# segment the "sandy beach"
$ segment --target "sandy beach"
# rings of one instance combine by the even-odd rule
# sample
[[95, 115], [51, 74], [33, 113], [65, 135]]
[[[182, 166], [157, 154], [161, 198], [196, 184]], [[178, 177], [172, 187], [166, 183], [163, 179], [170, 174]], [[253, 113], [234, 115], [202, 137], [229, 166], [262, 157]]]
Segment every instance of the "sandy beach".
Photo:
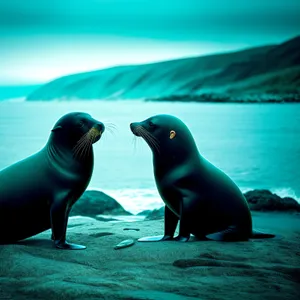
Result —
[[[254, 240], [243, 242], [227, 243], [191, 240], [187, 243], [168, 242], [148, 243], [136, 242], [132, 247], [114, 250], [114, 246], [126, 239], [136, 240], [142, 236], [163, 234], [163, 220], [127, 222], [104, 222], [86, 217], [73, 217], [69, 220], [68, 239], [73, 242], [85, 244], [88, 248], [83, 251], [66, 251], [54, 249], [50, 238], [50, 230], [13, 245], [0, 246], [0, 299], [149, 299], [153, 300], [162, 299], [277, 299], [299, 299], [300, 293], [300, 214], [253, 212], [254, 228], [279, 235], [276, 239]], [[131, 228], [140, 230], [123, 230]]]

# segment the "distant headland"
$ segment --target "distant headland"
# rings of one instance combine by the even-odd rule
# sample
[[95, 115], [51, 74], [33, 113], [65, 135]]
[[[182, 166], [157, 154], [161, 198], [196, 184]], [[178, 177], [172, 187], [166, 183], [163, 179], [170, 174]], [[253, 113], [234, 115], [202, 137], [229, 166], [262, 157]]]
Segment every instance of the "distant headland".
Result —
[[132, 100], [136, 99], [150, 101], [236, 102], [246, 103], [269, 102], [300, 102], [300, 36], [299, 36], [279, 44], [252, 48], [235, 52], [197, 57], [179, 59], [150, 64], [127, 66], [119, 66], [106, 69], [70, 75], [59, 78], [39, 87], [27, 96], [26, 101], [46, 101], [59, 100], [63, 101], [80, 100]]

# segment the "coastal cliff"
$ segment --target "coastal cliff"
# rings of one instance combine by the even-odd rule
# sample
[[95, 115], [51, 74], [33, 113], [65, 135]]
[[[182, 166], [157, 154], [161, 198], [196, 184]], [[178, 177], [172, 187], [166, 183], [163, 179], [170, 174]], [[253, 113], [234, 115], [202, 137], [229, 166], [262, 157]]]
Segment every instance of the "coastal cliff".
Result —
[[205, 56], [180, 59], [142, 65], [121, 66], [66, 76], [56, 79], [38, 88], [26, 97], [28, 101], [75, 100], [115, 100], [138, 99], [154, 101], [186, 101], [209, 102], [300, 102], [300, 36], [280, 44], [253, 48], [235, 52]]

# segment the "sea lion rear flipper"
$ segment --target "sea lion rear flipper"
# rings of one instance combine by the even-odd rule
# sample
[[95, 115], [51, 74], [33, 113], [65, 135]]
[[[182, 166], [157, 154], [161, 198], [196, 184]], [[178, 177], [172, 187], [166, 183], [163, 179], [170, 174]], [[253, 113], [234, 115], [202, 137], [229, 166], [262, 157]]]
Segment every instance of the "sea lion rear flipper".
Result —
[[254, 230], [253, 228], [251, 238], [274, 238], [275, 236], [274, 234], [270, 234], [261, 232], [257, 230]]
[[50, 211], [50, 216], [52, 232], [52, 238], [56, 247], [60, 249], [75, 250], [79, 250], [86, 249], [86, 247], [82, 245], [73, 244], [66, 242], [66, 234], [68, 218], [70, 210], [68, 206], [68, 199], [65, 197], [61, 197], [54, 200], [51, 206]]
[[238, 230], [236, 226], [229, 226], [228, 228], [222, 231], [206, 235], [206, 238], [217, 241], [244, 241], [248, 240], [249, 237], [246, 237], [246, 235], [240, 232], [242, 231]]

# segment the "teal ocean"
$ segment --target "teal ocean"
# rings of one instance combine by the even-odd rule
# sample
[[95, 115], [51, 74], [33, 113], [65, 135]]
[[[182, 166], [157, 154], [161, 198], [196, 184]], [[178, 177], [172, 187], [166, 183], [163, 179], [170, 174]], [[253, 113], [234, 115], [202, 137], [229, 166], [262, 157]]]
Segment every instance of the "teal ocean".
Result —
[[112, 134], [107, 129], [100, 141], [94, 145], [95, 159], [94, 173], [88, 189], [99, 189], [114, 197], [128, 210], [135, 213], [145, 209], [151, 209], [162, 206], [163, 202], [157, 193], [152, 170], [152, 154], [144, 141], [138, 138], [134, 139], [129, 127], [130, 122], [140, 121], [153, 115], [163, 113], [176, 115], [188, 125], [195, 139], [201, 154], [231, 177], [243, 191], [256, 188], [263, 189], [268, 189], [282, 196], [291, 196], [300, 200], [300, 105], [294, 104], [210, 104], [188, 103], [166, 103], [130, 101], [109, 101], [43, 102], [1, 101], [0, 106], [0, 170], [40, 150], [46, 143], [53, 125], [63, 114], [73, 111], [82, 111], [90, 113], [93, 117], [105, 123], [114, 123], [117, 128]]

